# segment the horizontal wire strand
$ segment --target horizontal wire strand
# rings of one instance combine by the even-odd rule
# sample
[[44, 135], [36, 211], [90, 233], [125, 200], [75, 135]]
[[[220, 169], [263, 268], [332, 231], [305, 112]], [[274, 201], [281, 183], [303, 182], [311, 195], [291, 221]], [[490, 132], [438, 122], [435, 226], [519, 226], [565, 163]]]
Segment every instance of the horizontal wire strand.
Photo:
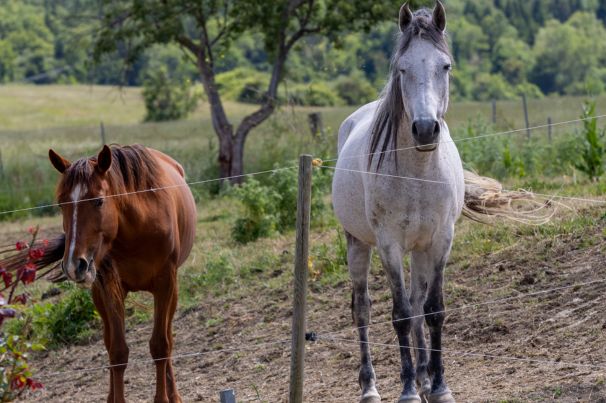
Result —
[[470, 304], [466, 304], [461, 306], [434, 312], [415, 315], [404, 318], [387, 321], [377, 322], [363, 326], [321, 333], [325, 335], [331, 335], [340, 333], [346, 331], [354, 331], [381, 325], [397, 323], [401, 321], [424, 317], [442, 313], [447, 314], [453, 312], [471, 308], [494, 304], [501, 303], [513, 300], [531, 297], [541, 295], [572, 288], [583, 287], [594, 284], [605, 283], [606, 279], [600, 279], [582, 283], [577, 283], [529, 293], [524, 293], [517, 295], [493, 300]]
[[[601, 119], [606, 117], [606, 114], [593, 117], [581, 118], [565, 121], [557, 122], [550, 124], [545, 124], [527, 128], [521, 128], [487, 134], [476, 136], [472, 136], [440, 142], [427, 144], [427, 146], [432, 145], [436, 145], [450, 143], [454, 143], [491, 137], [537, 129], [545, 128], [551, 126], [559, 126], [594, 119]], [[339, 157], [323, 160], [326, 162], [333, 162], [339, 159], [348, 159], [394, 152], [415, 149], [417, 146], [409, 146], [407, 147], [399, 148], [370, 153], [359, 154], [346, 157]]]
[[[407, 346], [414, 350], [422, 350], [432, 352], [440, 352], [448, 354], [452, 354], [463, 357], [470, 356], [481, 358], [487, 358], [514, 361], [530, 362], [539, 364], [562, 365], [601, 369], [606, 370], [606, 363], [595, 364], [591, 364], [543, 359], [539, 359], [523, 357], [519, 357], [481, 353], [470, 352], [450, 349], [440, 349], [424, 348], [413, 346]], [[377, 342], [361, 341], [341, 338], [327, 337], [322, 337], [322, 335], [318, 335], [318, 340], [337, 342], [354, 345], [365, 344], [375, 346], [401, 348], [399, 344], [381, 343]]]
[[283, 167], [270, 170], [256, 172], [220, 178], [209, 179], [191, 182], [187, 182], [183, 184], [172, 185], [155, 188], [146, 189], [103, 196], [84, 199], [81, 200], [58, 203], [44, 205], [5, 211], [1, 211], [0, 215], [53, 207], [61, 207], [59, 206], [74, 204], [102, 199], [120, 197], [145, 193], [187, 187], [213, 182], [258, 175], [272, 173], [285, 170], [294, 169], [295, 165], [290, 167]]
[[38, 377], [43, 378], [47, 378], [72, 373], [96, 371], [122, 366], [134, 364], [149, 363], [153, 363], [166, 360], [175, 360], [213, 354], [231, 353], [236, 352], [245, 351], [262, 347], [272, 346], [281, 344], [290, 343], [291, 339], [265, 342], [258, 344], [254, 344], [243, 347], [226, 348], [208, 351], [188, 353], [179, 354], [155, 359], [151, 358], [134, 359], [124, 363], [115, 364], [93, 367], [79, 369], [75, 369], [39, 374]]
[[[227, 177], [210, 179], [192, 182], [181, 185], [176, 185], [123, 193], [114, 195], [104, 196], [105, 197], [117, 197], [168, 189], [201, 184], [243, 177], [259, 175], [288, 169], [292, 169], [295, 167], [282, 167], [277, 169], [255, 172]], [[528, 130], [532, 130], [547, 127], [551, 125], [539, 125], [533, 127], [516, 129], [477, 136], [472, 136], [464, 138], [442, 142], [444, 143], [464, 141], [514, 133]], [[82, 202], [96, 200], [104, 197], [93, 198], [85, 199], [74, 202], [56, 203], [4, 211], [0, 211], [0, 215], [4, 215], [14, 213], [54, 207], [59, 207], [65, 204], [72, 204]], [[408, 147], [382, 151], [378, 152], [362, 154], [342, 158], [346, 159], [381, 154], [391, 152], [407, 150], [416, 148], [413, 146]], [[558, 126], [593, 119], [600, 119], [606, 117], [606, 114], [593, 117], [584, 118], [552, 123], [551, 126]], [[332, 162], [337, 161], [337, 158], [322, 160], [325, 162]], [[406, 177], [402, 178], [417, 180], [416, 178]], [[432, 182], [429, 179], [424, 181]], [[432, 143], [435, 145], [440, 143]], [[365, 172], [371, 174], [373, 172]], [[384, 174], [376, 174], [379, 175], [386, 175]]]

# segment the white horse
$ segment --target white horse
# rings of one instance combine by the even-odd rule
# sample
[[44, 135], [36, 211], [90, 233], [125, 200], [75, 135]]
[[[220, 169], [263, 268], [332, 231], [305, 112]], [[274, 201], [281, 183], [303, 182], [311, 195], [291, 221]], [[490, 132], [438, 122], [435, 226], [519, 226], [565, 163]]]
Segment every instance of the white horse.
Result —
[[[333, 198], [334, 210], [346, 233], [348, 242], [348, 266], [353, 285], [352, 305], [354, 320], [359, 332], [361, 354], [360, 385], [362, 389], [361, 403], [379, 403], [381, 399], [377, 391], [368, 341], [368, 328], [370, 317], [370, 302], [367, 281], [372, 246], [376, 246], [391, 287], [393, 302], [392, 320], [400, 344], [402, 392], [398, 403], [421, 402], [415, 381], [421, 393], [430, 403], [455, 401], [445, 381], [441, 352], [442, 325], [444, 320], [443, 271], [450, 252], [454, 234], [454, 226], [464, 206], [465, 186], [461, 159], [444, 120], [448, 104], [449, 82], [451, 59], [444, 33], [446, 21], [444, 8], [439, 1], [433, 11], [423, 9], [412, 13], [406, 3], [401, 7], [399, 15], [400, 32], [391, 65], [390, 78], [379, 100], [363, 106], [346, 119], [340, 127], [338, 142], [339, 154], [333, 184]], [[411, 252], [411, 290], [408, 296], [404, 283], [403, 255]], [[412, 361], [409, 336], [411, 328], [416, 348], [416, 369]], [[423, 314], [428, 325], [431, 343], [429, 355], [424, 335]]]

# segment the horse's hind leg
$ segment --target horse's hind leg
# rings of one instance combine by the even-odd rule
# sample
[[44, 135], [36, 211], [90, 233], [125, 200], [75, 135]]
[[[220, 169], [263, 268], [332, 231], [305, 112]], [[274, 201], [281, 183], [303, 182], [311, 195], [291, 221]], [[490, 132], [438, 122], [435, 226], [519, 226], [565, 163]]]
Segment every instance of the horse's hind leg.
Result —
[[177, 287], [175, 275], [176, 270], [170, 270], [171, 274], [167, 274], [168, 278], [158, 281], [159, 287], [153, 291], [154, 299], [154, 326], [152, 336], [150, 340], [150, 351], [156, 366], [156, 391], [154, 403], [182, 402], [177, 390], [170, 358], [172, 351], [172, 319], [177, 303]]
[[400, 376], [403, 386], [403, 390], [398, 402], [405, 403], [421, 402], [421, 399], [416, 390], [415, 383], [415, 369], [413, 365], [410, 349], [410, 337], [412, 308], [405, 289], [402, 261], [402, 248], [396, 243], [389, 243], [379, 243], [378, 248], [384, 268], [390, 283], [393, 302], [392, 318], [394, 328], [397, 334], [400, 348], [401, 364], [401, 371]]
[[376, 381], [374, 369], [371, 360], [370, 347], [368, 343], [368, 327], [370, 319], [370, 299], [368, 291], [368, 274], [370, 266], [370, 261], [371, 251], [370, 247], [347, 233], [346, 233], [348, 248], [347, 256], [348, 266], [353, 287], [352, 290], [352, 313], [355, 325], [358, 329], [360, 343], [361, 361], [361, 366], [359, 374], [359, 382], [362, 392], [361, 403], [380, 403], [381, 399], [376, 389]]

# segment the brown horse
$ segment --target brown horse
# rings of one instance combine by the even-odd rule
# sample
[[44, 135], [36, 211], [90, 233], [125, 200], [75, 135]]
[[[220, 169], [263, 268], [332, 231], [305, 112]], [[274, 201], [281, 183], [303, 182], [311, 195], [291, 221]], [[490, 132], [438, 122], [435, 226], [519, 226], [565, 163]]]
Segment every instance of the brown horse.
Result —
[[57, 197], [62, 210], [64, 233], [62, 270], [70, 280], [91, 286], [93, 299], [104, 325], [104, 340], [111, 366], [108, 402], [124, 402], [124, 374], [128, 360], [129, 350], [125, 340], [124, 301], [129, 291], [149, 291], [154, 296], [154, 325], [150, 345], [151, 356], [155, 359], [157, 380], [155, 402], [180, 402], [170, 358], [173, 345], [171, 324], [177, 303], [177, 269], [188, 257], [194, 240], [196, 219], [196, 206], [192, 195], [184, 179], [184, 172], [180, 164], [161, 152], [138, 145], [104, 147], [97, 157], [83, 158], [72, 163], [49, 149], [50, 162], [62, 175], [57, 190]]

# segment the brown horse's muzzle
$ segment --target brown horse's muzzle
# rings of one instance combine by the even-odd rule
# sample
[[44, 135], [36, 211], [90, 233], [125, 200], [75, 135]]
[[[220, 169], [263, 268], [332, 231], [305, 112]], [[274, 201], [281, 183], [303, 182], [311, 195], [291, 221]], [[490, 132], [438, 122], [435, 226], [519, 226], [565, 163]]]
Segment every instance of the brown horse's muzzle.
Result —
[[94, 261], [91, 259], [90, 261], [83, 257], [79, 257], [73, 259], [66, 264], [62, 260], [62, 269], [64, 273], [68, 278], [70, 280], [82, 285], [89, 286], [94, 282], [96, 275], [96, 271]]

